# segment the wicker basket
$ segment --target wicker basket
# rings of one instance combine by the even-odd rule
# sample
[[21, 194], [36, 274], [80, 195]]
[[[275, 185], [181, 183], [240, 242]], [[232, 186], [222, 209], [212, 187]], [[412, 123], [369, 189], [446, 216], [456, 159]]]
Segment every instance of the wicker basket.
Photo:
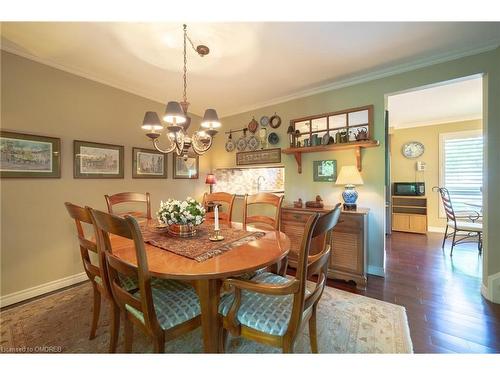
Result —
[[195, 226], [190, 224], [173, 224], [168, 227], [168, 233], [173, 236], [180, 237], [193, 237], [196, 235], [197, 231]]

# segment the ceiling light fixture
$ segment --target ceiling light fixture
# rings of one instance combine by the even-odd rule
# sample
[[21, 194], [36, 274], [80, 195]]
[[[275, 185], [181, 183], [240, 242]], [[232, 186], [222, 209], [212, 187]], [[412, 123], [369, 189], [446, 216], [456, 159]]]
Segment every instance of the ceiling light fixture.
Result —
[[155, 149], [162, 153], [167, 154], [175, 151], [177, 155], [183, 156], [186, 160], [191, 149], [197, 154], [200, 155], [206, 152], [211, 148], [214, 136], [218, 133], [217, 129], [221, 126], [216, 110], [211, 108], [206, 110], [201, 123], [201, 128], [193, 133], [192, 137], [187, 136], [187, 130], [191, 123], [191, 119], [188, 115], [188, 108], [190, 103], [187, 100], [187, 40], [190, 43], [192, 48], [202, 57], [208, 55], [210, 51], [208, 47], [204, 45], [199, 45], [195, 47], [192, 41], [187, 34], [187, 27], [184, 23], [183, 27], [184, 35], [184, 47], [183, 54], [184, 58], [183, 75], [183, 99], [181, 102], [171, 101], [167, 103], [165, 114], [163, 120], [167, 123], [166, 132], [168, 142], [168, 146], [164, 149], [159, 146], [159, 138], [164, 127], [160, 121], [158, 114], [152, 111], [146, 112], [141, 128], [146, 131], [146, 136], [151, 139]]

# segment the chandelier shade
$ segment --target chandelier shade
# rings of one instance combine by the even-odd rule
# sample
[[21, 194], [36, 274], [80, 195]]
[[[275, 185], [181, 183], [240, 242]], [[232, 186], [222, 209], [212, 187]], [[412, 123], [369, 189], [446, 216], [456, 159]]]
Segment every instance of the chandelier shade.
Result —
[[215, 109], [207, 109], [204, 114], [203, 121], [202, 119], [201, 126], [204, 128], [217, 128], [221, 126], [217, 113]]
[[186, 115], [185, 115], [179, 102], [173, 101], [171, 101], [167, 103], [165, 114], [163, 119], [167, 122], [170, 123], [177, 124], [181, 124], [186, 122]]
[[143, 122], [141, 126], [143, 130], [150, 131], [150, 132], [159, 131], [163, 129], [163, 126], [160, 121], [159, 117], [157, 113], [152, 111], [147, 111], [145, 114]]

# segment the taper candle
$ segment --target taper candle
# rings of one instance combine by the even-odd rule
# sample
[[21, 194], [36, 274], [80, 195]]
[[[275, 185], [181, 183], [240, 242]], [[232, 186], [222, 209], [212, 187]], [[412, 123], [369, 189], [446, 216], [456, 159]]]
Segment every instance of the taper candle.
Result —
[[218, 231], [220, 229], [219, 226], [219, 216], [218, 205], [215, 205], [214, 210], [214, 217], [215, 231]]

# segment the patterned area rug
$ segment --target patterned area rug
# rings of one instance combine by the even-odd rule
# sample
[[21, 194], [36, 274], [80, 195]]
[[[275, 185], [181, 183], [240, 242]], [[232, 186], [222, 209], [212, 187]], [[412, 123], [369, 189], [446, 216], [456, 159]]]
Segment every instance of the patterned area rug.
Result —
[[[88, 340], [91, 318], [92, 289], [89, 282], [79, 285], [16, 307], [4, 309], [0, 314], [0, 353], [27, 352], [106, 353], [108, 348], [109, 336], [108, 303], [103, 303], [97, 337], [93, 340]], [[413, 353], [405, 309], [401, 306], [327, 287], [320, 302], [318, 310], [318, 341], [320, 353]], [[201, 335], [202, 330], [198, 329], [166, 344], [165, 351], [172, 353], [199, 353], [203, 351]], [[227, 343], [227, 353], [280, 353], [278, 349], [230, 336]], [[134, 329], [133, 352], [146, 353], [152, 351], [152, 343], [140, 330]], [[307, 326], [297, 340], [294, 353], [311, 353]], [[123, 328], [121, 328], [118, 351], [123, 350]]]

